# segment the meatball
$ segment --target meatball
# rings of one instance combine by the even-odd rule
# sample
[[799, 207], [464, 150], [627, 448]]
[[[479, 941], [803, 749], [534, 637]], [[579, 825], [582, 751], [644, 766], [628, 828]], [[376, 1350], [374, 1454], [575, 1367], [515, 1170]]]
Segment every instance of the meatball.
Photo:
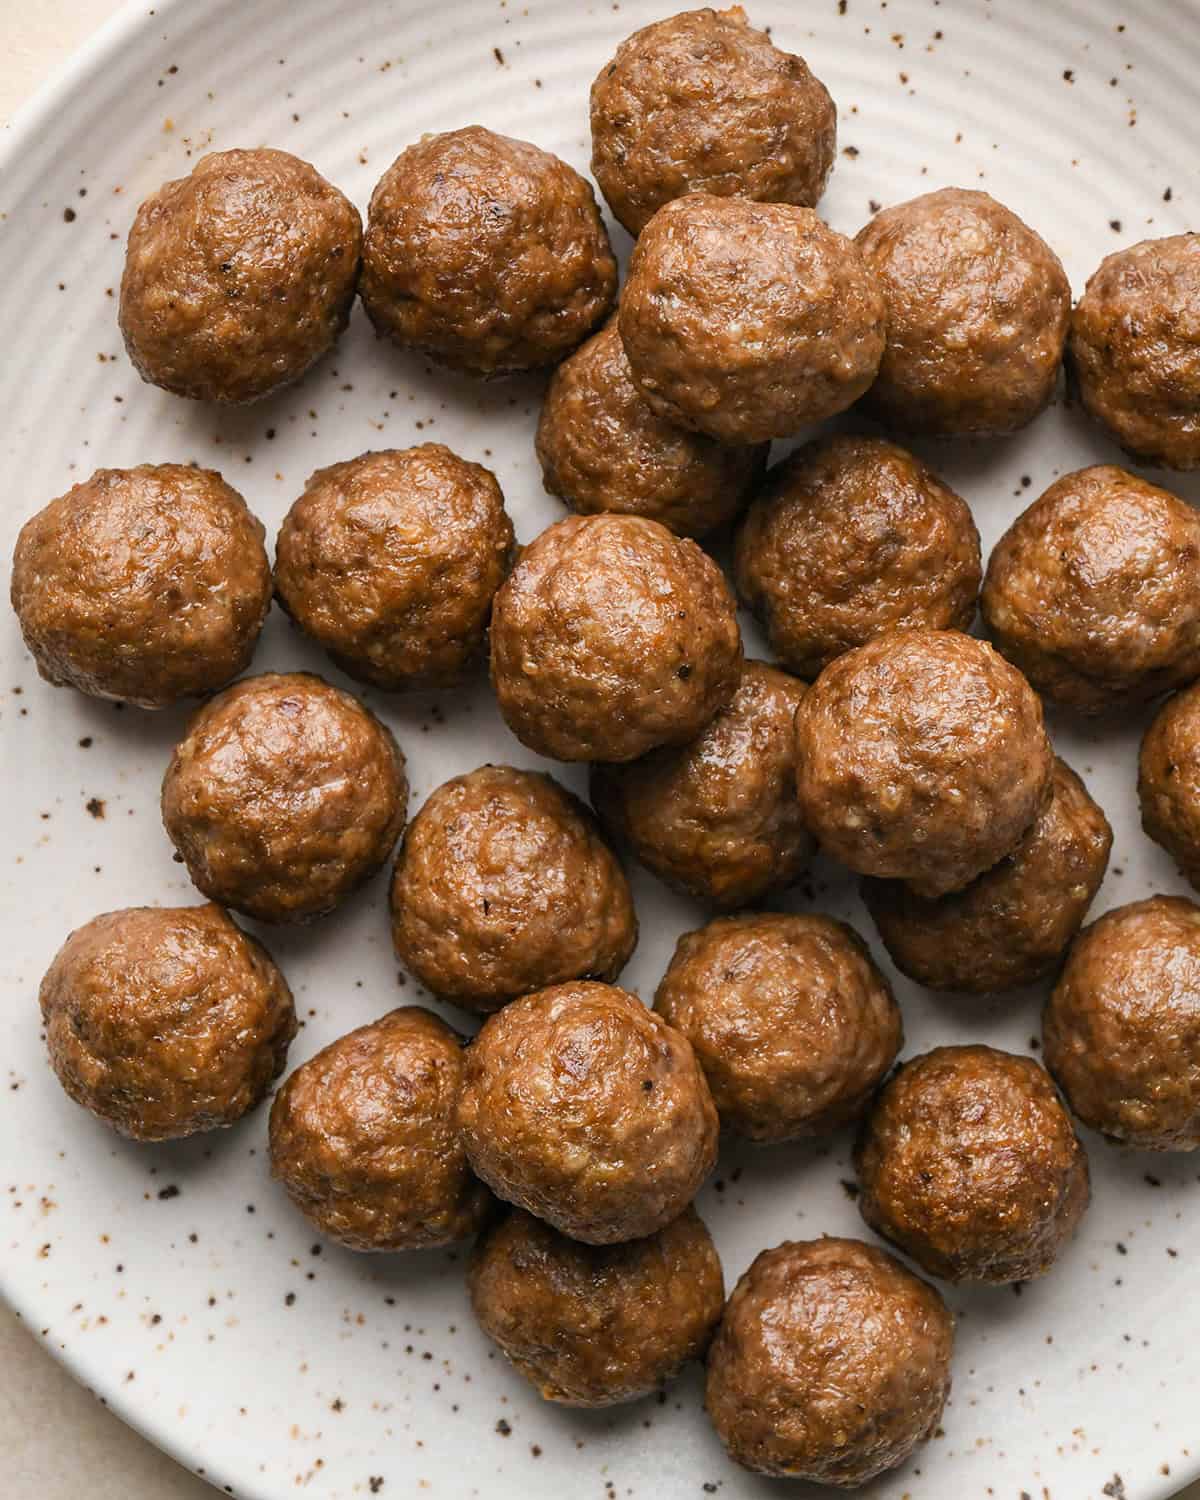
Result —
[[464, 1070], [463, 1039], [432, 1012], [416, 1005], [396, 1010], [337, 1039], [295, 1070], [276, 1096], [271, 1110], [269, 1139], [272, 1176], [281, 1181], [293, 1203], [319, 1231], [352, 1250], [376, 1252], [434, 1248], [468, 1238], [483, 1226], [494, 1204], [489, 1192], [470, 1172], [455, 1116]]
[[890, 628], [968, 629], [973, 621], [981, 577], [979, 536], [967, 504], [915, 457], [892, 443], [869, 437], [837, 436], [807, 445], [775, 467], [748, 512], [737, 537], [735, 567], [738, 596], [762, 623], [774, 652], [792, 671], [813, 678], [834, 658]]
[[242, 931], [219, 906], [132, 908], [100, 915], [71, 933], [42, 980], [39, 998], [51, 1065], [67, 1094], [119, 1133], [138, 1141], [162, 1141], [231, 1125], [259, 1103], [282, 1070], [297, 1026], [292, 996], [283, 976], [261, 944]]
[[1200, 890], [1200, 684], [1195, 684], [1170, 699], [1159, 712], [1143, 737], [1139, 762], [1138, 789], [1144, 832], [1170, 854], [1191, 884]]
[[1013, 850], [1049, 797], [1054, 758], [1044, 728], [1041, 703], [1020, 674], [984, 643], [953, 631], [909, 631], [887, 633], [833, 661], [805, 696], [797, 712], [797, 788], [806, 821], [826, 851], [859, 873], [906, 880], [920, 896], [935, 897], [962, 888]]
[[1068, 350], [1071, 368], [1085, 411], [1128, 453], [1141, 462], [1182, 470], [1200, 467], [1200, 325], [1194, 313], [1200, 298], [1200, 235], [1187, 233], [1140, 242], [1106, 257], [1089, 281], [1072, 317]]
[[479, 377], [499, 376], [558, 363], [603, 320], [614, 302], [618, 270], [591, 186], [565, 162], [531, 144], [472, 126], [447, 133], [427, 135], [405, 149], [381, 178], [372, 195], [365, 238], [361, 294], [364, 306], [378, 333], [443, 365]]
[[754, 444], [785, 436], [846, 409], [864, 393], [874, 379], [884, 347], [885, 308], [882, 290], [853, 243], [827, 226], [808, 208], [697, 193], [665, 204], [643, 232], [633, 252], [619, 310], [619, 329], [635, 384], [654, 411], [669, 422], [732, 444]]
[[882, 284], [887, 310], [887, 343], [878, 376], [865, 403], [871, 413], [896, 430], [929, 436], [1004, 435], [1027, 425], [1050, 403], [1062, 359], [1070, 312], [1070, 286], [1060, 260], [1036, 232], [985, 192], [948, 188], [881, 211], [859, 232], [856, 242], [867, 266]]
[[145, 381], [187, 398], [224, 403], [246, 403], [261, 399], [301, 377], [335, 342], [348, 323], [359, 274], [362, 228], [358, 209], [310, 165], [284, 151], [263, 148], [212, 153], [201, 158], [188, 177], [167, 182], [140, 206], [130, 231], [120, 292], [119, 323], [131, 362]]
[[436, 996], [485, 1014], [524, 994], [572, 979], [615, 980], [637, 944], [637, 923], [628, 882], [588, 808], [546, 774], [489, 765], [447, 782], [432, 793], [405, 833], [391, 888], [393, 938], [398, 959]]
[[508, 571], [515, 538], [499, 485], [490, 470], [463, 459], [441, 444], [424, 444], [410, 449], [375, 452], [317, 471], [287, 515], [276, 544], [275, 582], [280, 601], [299, 626], [319, 643], [348, 675], [387, 690], [449, 685], [481, 654], [494, 594]]
[[262, 922], [306, 921], [330, 910], [384, 864], [404, 825], [407, 799], [404, 759], [389, 730], [359, 701], [309, 673], [263, 674], [235, 684], [196, 712], [163, 777], [161, 805], [165, 827], [196, 886], [207, 896]]
[[1186, 898], [1159, 896], [1112, 909], [1078, 935], [1044, 1013], [1043, 1036], [1045, 1060], [1080, 1120], [1114, 1140], [1143, 1150], [1195, 1150], [1200, 1142], [1200, 908]]
[[51, 502], [21, 528], [14, 554], [10, 596], [27, 646], [43, 679], [94, 696], [156, 709], [221, 687], [247, 667], [271, 603], [270, 570], [263, 542], [264, 529], [240, 496], [213, 471], [172, 464], [100, 471]]
[[746, 660], [736, 694], [694, 741], [682, 746], [661, 748], [625, 765], [597, 765], [592, 769], [591, 798], [603, 822], [630, 847], [643, 864], [671, 886], [718, 910], [750, 906], [768, 892], [793, 884], [816, 847], [796, 803], [794, 717], [806, 685], [763, 662]]
[[1015, 520], [991, 553], [981, 600], [984, 621], [995, 643], [1045, 697], [1087, 715], [1119, 712], [1200, 676], [1200, 515], [1176, 496], [1115, 466], [1094, 466], [1063, 476]]
[[591, 1244], [608, 1244], [645, 1237], [663, 1228], [689, 1205], [717, 1158], [718, 1119], [705, 1078], [687, 1039], [625, 990], [602, 984], [575, 981], [521, 997], [487, 1020], [468, 1052], [459, 1118], [472, 1168], [500, 1197], [536, 1215], [570, 1237]]
[[919, 1443], [934, 1435], [949, 1391], [954, 1320], [938, 1292], [886, 1252], [856, 1240], [827, 1238], [786, 1243], [760, 1253], [734, 1289], [709, 1355], [706, 1409], [731, 1458], [751, 1471], [851, 1489], [904, 1462]]
[[694, 191], [814, 207], [823, 191], [835, 157], [837, 114], [832, 97], [800, 57], [775, 48], [766, 32], [751, 27], [740, 5], [721, 11], [704, 9], [682, 13], [642, 28], [626, 38], [591, 87], [592, 172], [616, 218], [636, 237], [663, 203]]
[[601, 515], [568, 518], [547, 528], [525, 550], [495, 600], [491, 632], [491, 677], [502, 715], [517, 738], [534, 751], [564, 761], [627, 761], [662, 745], [684, 743], [694, 738], [734, 696], [742, 668], [742, 648], [734, 600], [717, 565], [691, 540], [678, 538], [657, 522], [638, 517]]
[[948, 1280], [1005, 1284], [1045, 1275], [1076, 1230], [1090, 1199], [1088, 1159], [1048, 1073], [1036, 1061], [982, 1045], [938, 1047], [906, 1063], [881, 1092], [855, 1146], [855, 1163], [860, 1182], [859, 1208], [866, 1222], [930, 1273]]
[[707, 1228], [691, 1208], [649, 1237], [614, 1245], [588, 1245], [570, 1239], [518, 1209], [483, 1235], [473, 1253], [468, 1275], [473, 1310], [481, 1328], [545, 1400], [576, 1407], [604, 1407], [645, 1397], [672, 1380], [687, 1361], [703, 1358], [724, 1308], [722, 1266]]
[[558, 367], [549, 384], [537, 430], [536, 447], [547, 492], [560, 496], [573, 511], [585, 514], [611, 512], [640, 515], [656, 520], [682, 535], [701, 536], [736, 517], [766, 464], [766, 446], [723, 446], [698, 433], [685, 431], [658, 416], [642, 397], [633, 381], [614, 319]]
[[705, 1073], [722, 1125], [753, 1142], [773, 1144], [827, 1133], [857, 1116], [893, 1063], [903, 1041], [902, 1019], [889, 985], [859, 937], [848, 925], [820, 915], [751, 914], [721, 918], [681, 937], [655, 998], [655, 1010], [688, 1038]]
[[1112, 831], [1104, 814], [1071, 768], [1056, 758], [1049, 801], [1010, 854], [961, 890], [935, 899], [921, 898], [901, 881], [864, 881], [862, 896], [891, 958], [902, 973], [930, 989], [988, 995], [1034, 983], [1055, 970], [1080, 926], [1103, 880], [1112, 844]]

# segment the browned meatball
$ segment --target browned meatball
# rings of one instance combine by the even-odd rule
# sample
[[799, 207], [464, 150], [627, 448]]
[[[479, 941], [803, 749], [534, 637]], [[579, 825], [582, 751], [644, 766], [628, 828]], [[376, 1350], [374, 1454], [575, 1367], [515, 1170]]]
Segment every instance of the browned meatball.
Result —
[[441, 444], [425, 444], [409, 449], [372, 452], [315, 472], [287, 515], [276, 543], [275, 584], [282, 604], [303, 630], [320, 643], [350, 676], [388, 690], [450, 685], [482, 650], [493, 597], [508, 570], [515, 540], [499, 485], [490, 470], [463, 459]]
[[794, 716], [806, 685], [760, 661], [746, 661], [736, 694], [694, 741], [682, 746], [662, 748], [624, 765], [596, 765], [591, 776], [591, 798], [602, 820], [631, 848], [638, 859], [667, 883], [716, 910], [750, 906], [768, 891], [787, 887], [796, 880], [815, 849], [796, 800]]
[[270, 570], [263, 544], [264, 528], [237, 493], [213, 471], [170, 464], [100, 471], [51, 502], [21, 528], [14, 555], [10, 594], [26, 644], [43, 679], [96, 696], [154, 709], [220, 688], [248, 665], [270, 605]]
[[1049, 1075], [1035, 1060], [981, 1045], [939, 1047], [906, 1063], [882, 1091], [856, 1143], [855, 1161], [860, 1183], [859, 1208], [866, 1222], [931, 1273], [948, 1280], [1004, 1284], [1044, 1275], [1074, 1234], [1090, 1198], [1088, 1159]]
[[902, 1019], [889, 985], [859, 937], [848, 925], [820, 915], [751, 914], [721, 918], [681, 937], [655, 998], [655, 1009], [688, 1038], [705, 1073], [722, 1125], [751, 1140], [770, 1144], [823, 1134], [856, 1117], [895, 1060], [903, 1039]]
[[884, 1251], [853, 1239], [826, 1238], [807, 1242], [787, 1242], [759, 1254], [733, 1291], [709, 1356], [706, 1408], [732, 1459], [751, 1471], [850, 1489], [901, 1463], [937, 1429], [949, 1390], [955, 1321], [937, 1291]]
[[1084, 409], [1135, 459], [1184, 471], [1200, 466], [1200, 326], [1194, 312], [1200, 297], [1200, 235], [1189, 233], [1147, 240], [1107, 256], [1090, 279], [1072, 317], [1068, 353]]
[[1112, 831], [1104, 814], [1077, 775], [1062, 760], [1055, 760], [1050, 799], [1011, 853], [960, 891], [932, 899], [920, 897], [901, 881], [864, 881], [862, 895], [894, 964], [906, 975], [931, 989], [990, 994], [1030, 984], [1054, 971], [1081, 925], [1103, 879], [1112, 845]]
[[661, 1229], [688, 1206], [716, 1161], [718, 1120], [704, 1076], [687, 1039], [625, 990], [605, 984], [578, 982], [551, 987], [515, 1001], [488, 1019], [469, 1050], [459, 1116], [472, 1169], [502, 1198], [536, 1215], [571, 1237], [594, 1245], [640, 1238]]
[[490, 764], [447, 782], [433, 792], [406, 831], [391, 887], [393, 940], [399, 960], [434, 994], [476, 1012], [491, 1012], [518, 996], [575, 978], [615, 980], [637, 944], [637, 921], [627, 880], [586, 806], [547, 775]]
[[678, 538], [657, 522], [638, 517], [603, 515], [568, 518], [546, 529], [525, 550], [495, 600], [491, 631], [491, 677], [508, 728], [531, 750], [561, 760], [627, 761], [663, 744], [681, 744], [695, 737], [734, 695], [742, 668], [742, 648], [733, 598], [717, 565], [691, 540]]
[[1200, 1142], [1200, 908], [1186, 898], [1159, 896], [1112, 909], [1080, 933], [1044, 1012], [1043, 1033], [1045, 1060], [1081, 1121], [1116, 1141], [1144, 1150], [1195, 1150]]
[[632, 379], [615, 319], [560, 365], [549, 383], [537, 431], [536, 446], [546, 490], [561, 497], [574, 512], [585, 514], [610, 512], [640, 515], [656, 520], [681, 535], [700, 536], [733, 519], [740, 512], [752, 485], [765, 467], [766, 447], [725, 447], [698, 433], [685, 431], [657, 415], [642, 397]]
[[290, 989], [266, 950], [214, 904], [196, 907], [132, 908], [100, 915], [70, 934], [41, 981], [40, 1003], [51, 1065], [69, 1096], [124, 1136], [147, 1142], [172, 1139], [231, 1125], [258, 1104], [283, 1068], [297, 1026]]
[[769, 472], [764, 489], [751, 506], [738, 534], [735, 565], [738, 594], [765, 627], [772, 649], [791, 670], [811, 679], [835, 657], [892, 627], [968, 630], [974, 618], [981, 575], [979, 535], [967, 504], [918, 459], [893, 443], [869, 437], [837, 436], [806, 445]]
[[1200, 515], [1179, 498], [1115, 466], [1094, 466], [1063, 476], [1019, 516], [997, 543], [990, 558], [981, 601], [984, 620], [995, 643], [1045, 697], [1087, 715], [1118, 712], [1200, 676]]
[[262, 148], [214, 153], [201, 158], [188, 177], [167, 182], [140, 206], [130, 232], [120, 293], [119, 322], [130, 359], [144, 380], [184, 397], [224, 403], [254, 402], [299, 378], [332, 347], [348, 322], [359, 274], [362, 228], [357, 208], [309, 164], [281, 150]]
[[667, 421], [731, 444], [755, 444], [787, 435], [848, 408], [874, 380], [884, 346], [885, 309], [882, 291], [853, 243], [826, 226], [810, 209], [696, 193], [667, 203], [647, 226], [634, 249], [620, 303], [619, 328], [634, 381], [652, 408]]
[[610, 311], [616, 292], [617, 268], [591, 186], [565, 162], [531, 144], [472, 126], [447, 133], [427, 135], [405, 149], [381, 178], [372, 195], [364, 246], [361, 292], [364, 307], [379, 333], [448, 367], [486, 378], [555, 364], [582, 341]]
[[270, 1115], [271, 1174], [281, 1181], [293, 1203], [319, 1231], [355, 1251], [384, 1251], [434, 1248], [467, 1238], [482, 1227], [494, 1205], [490, 1193], [470, 1172], [455, 1118], [464, 1070], [463, 1039], [431, 1011], [414, 1006], [398, 1009], [339, 1038], [293, 1071], [275, 1098]]
[[1200, 889], [1200, 684], [1195, 684], [1168, 700], [1147, 730], [1141, 745], [1138, 786], [1142, 825], [1147, 835], [1169, 852], [1192, 885]]
[[576, 1407], [602, 1407], [643, 1398], [673, 1379], [685, 1363], [704, 1356], [724, 1307], [722, 1266], [707, 1228], [691, 1208], [649, 1237], [614, 1245], [583, 1245], [517, 1209], [482, 1236], [473, 1253], [468, 1277], [472, 1306], [480, 1326], [545, 1400]]
[[617, 219], [636, 237], [661, 205], [693, 191], [813, 207], [822, 194], [836, 154], [837, 112], [830, 95], [801, 57], [776, 49], [767, 33], [751, 27], [740, 5], [723, 10], [691, 10], [646, 26], [626, 38], [591, 87], [592, 172]]
[[1007, 434], [1029, 424], [1051, 400], [1062, 358], [1070, 311], [1070, 286], [1059, 259], [1041, 237], [1009, 210], [983, 192], [950, 188], [924, 195], [878, 213], [857, 235], [857, 246], [884, 289], [887, 311], [887, 347], [866, 403], [871, 412], [896, 430], [933, 436]]
[[907, 880], [921, 896], [936, 897], [961, 888], [1013, 850], [1049, 797], [1053, 760], [1039, 700], [1019, 673], [985, 643], [953, 631], [894, 631], [841, 656], [826, 669], [803, 699], [797, 714], [797, 787], [806, 821], [826, 851], [859, 873]]
[[161, 799], [164, 824], [195, 885], [210, 898], [266, 922], [301, 922], [329, 911], [384, 864], [405, 822], [407, 796], [404, 758], [389, 730], [360, 702], [309, 673], [263, 674], [235, 684], [196, 712], [165, 773]]

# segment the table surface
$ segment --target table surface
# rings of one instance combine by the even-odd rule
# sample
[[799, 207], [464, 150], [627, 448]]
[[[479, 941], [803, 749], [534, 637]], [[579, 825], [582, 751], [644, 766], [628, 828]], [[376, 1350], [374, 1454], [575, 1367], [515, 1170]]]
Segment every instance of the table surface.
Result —
[[[40, 1500], [75, 1500], [81, 1492], [93, 1500], [211, 1500], [213, 1490], [160, 1453], [110, 1414], [48, 1357], [11, 1313], [0, 1306], [0, 1452], [5, 1455], [0, 1489], [13, 1496], [38, 1496]], [[31, 95], [46, 76], [120, 6], [123, 0], [39, 0], [32, 6], [13, 7], [5, 17], [6, 46], [0, 53], [0, 122], [4, 129], [15, 108]], [[1200, 1500], [1200, 1481], [1179, 1496], [1177, 1500]]]

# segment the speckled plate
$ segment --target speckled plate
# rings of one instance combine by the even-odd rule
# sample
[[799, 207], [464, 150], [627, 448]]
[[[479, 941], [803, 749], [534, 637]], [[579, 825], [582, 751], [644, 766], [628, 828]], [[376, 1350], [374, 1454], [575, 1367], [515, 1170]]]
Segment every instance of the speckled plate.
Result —
[[[702, 1417], [695, 1371], [660, 1401], [591, 1416], [546, 1407], [492, 1354], [469, 1320], [459, 1255], [358, 1258], [317, 1242], [266, 1175], [264, 1111], [218, 1137], [148, 1149], [118, 1141], [62, 1096], [44, 1061], [35, 1000], [38, 978], [68, 930], [103, 909], [193, 896], [158, 822], [158, 780], [184, 715], [120, 712], [39, 682], [8, 612], [0, 629], [4, 823], [0, 1037], [0, 1287], [49, 1349], [127, 1420], [231, 1495], [490, 1497], [764, 1495], [781, 1492], [730, 1467]], [[208, 148], [275, 143], [312, 160], [364, 208], [375, 178], [416, 135], [477, 120], [544, 145], [587, 167], [587, 84], [624, 33], [670, 9], [669, 0], [587, 6], [576, 1], [171, 0], [125, 11], [11, 127], [0, 160], [0, 443], [7, 486], [3, 550], [27, 515], [96, 466], [193, 459], [222, 469], [273, 529], [312, 468], [374, 447], [436, 437], [497, 469], [524, 540], [560, 513], [541, 489], [531, 443], [540, 389], [531, 382], [479, 386], [431, 374], [375, 342], [359, 313], [341, 347], [297, 389], [246, 412], [214, 412], [140, 385], [122, 352], [113, 302], [126, 230], [139, 198]], [[1195, 0], [805, 0], [752, 0], [752, 18], [809, 59], [841, 107], [841, 154], [822, 212], [852, 233], [875, 207], [942, 184], [982, 185], [1028, 218], [1060, 251], [1077, 290], [1104, 252], [1189, 225], [1197, 186], [1190, 137], [1200, 17]], [[1096, 1202], [1081, 1234], [1050, 1279], [1023, 1289], [949, 1295], [962, 1320], [953, 1396], [937, 1440], [871, 1494], [922, 1500], [1162, 1498], [1198, 1471], [1195, 1389], [1200, 1372], [1200, 1304], [1192, 1293], [1191, 1244], [1200, 1231], [1200, 1161], [1119, 1154], [1091, 1138]], [[859, 1232], [844, 1138], [820, 1150], [728, 1151], [701, 1201], [732, 1282], [758, 1249], [789, 1236]], [[380, 879], [334, 917], [300, 933], [265, 934], [293, 984], [305, 1023], [292, 1060], [417, 992], [398, 987]], [[1008, 442], [926, 451], [973, 505], [986, 545], [1056, 473], [1117, 454], [1075, 414], [1060, 407]], [[440, 780], [489, 759], [529, 764], [479, 688], [433, 700], [371, 700], [395, 728], [411, 762], [415, 805]], [[1116, 827], [1115, 855], [1096, 909], [1180, 884], [1136, 826], [1133, 724], [1102, 737], [1055, 724], [1058, 747], [1086, 776]], [[1038, 994], [983, 1005], [933, 999], [899, 982], [911, 1050], [954, 1038], [1036, 1049]], [[636, 874], [644, 937], [626, 980], [649, 996], [692, 909]], [[274, 613], [255, 666], [329, 669]], [[804, 897], [869, 929], [849, 885], [819, 866]]]

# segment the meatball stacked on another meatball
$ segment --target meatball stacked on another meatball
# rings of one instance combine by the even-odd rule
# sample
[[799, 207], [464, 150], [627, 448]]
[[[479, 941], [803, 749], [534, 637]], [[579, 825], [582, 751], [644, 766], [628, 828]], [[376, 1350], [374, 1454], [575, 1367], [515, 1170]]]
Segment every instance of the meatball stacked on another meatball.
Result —
[[1164, 703], [1143, 738], [1139, 760], [1138, 791], [1144, 832], [1172, 856], [1190, 883], [1200, 890], [1200, 684], [1193, 684]]

